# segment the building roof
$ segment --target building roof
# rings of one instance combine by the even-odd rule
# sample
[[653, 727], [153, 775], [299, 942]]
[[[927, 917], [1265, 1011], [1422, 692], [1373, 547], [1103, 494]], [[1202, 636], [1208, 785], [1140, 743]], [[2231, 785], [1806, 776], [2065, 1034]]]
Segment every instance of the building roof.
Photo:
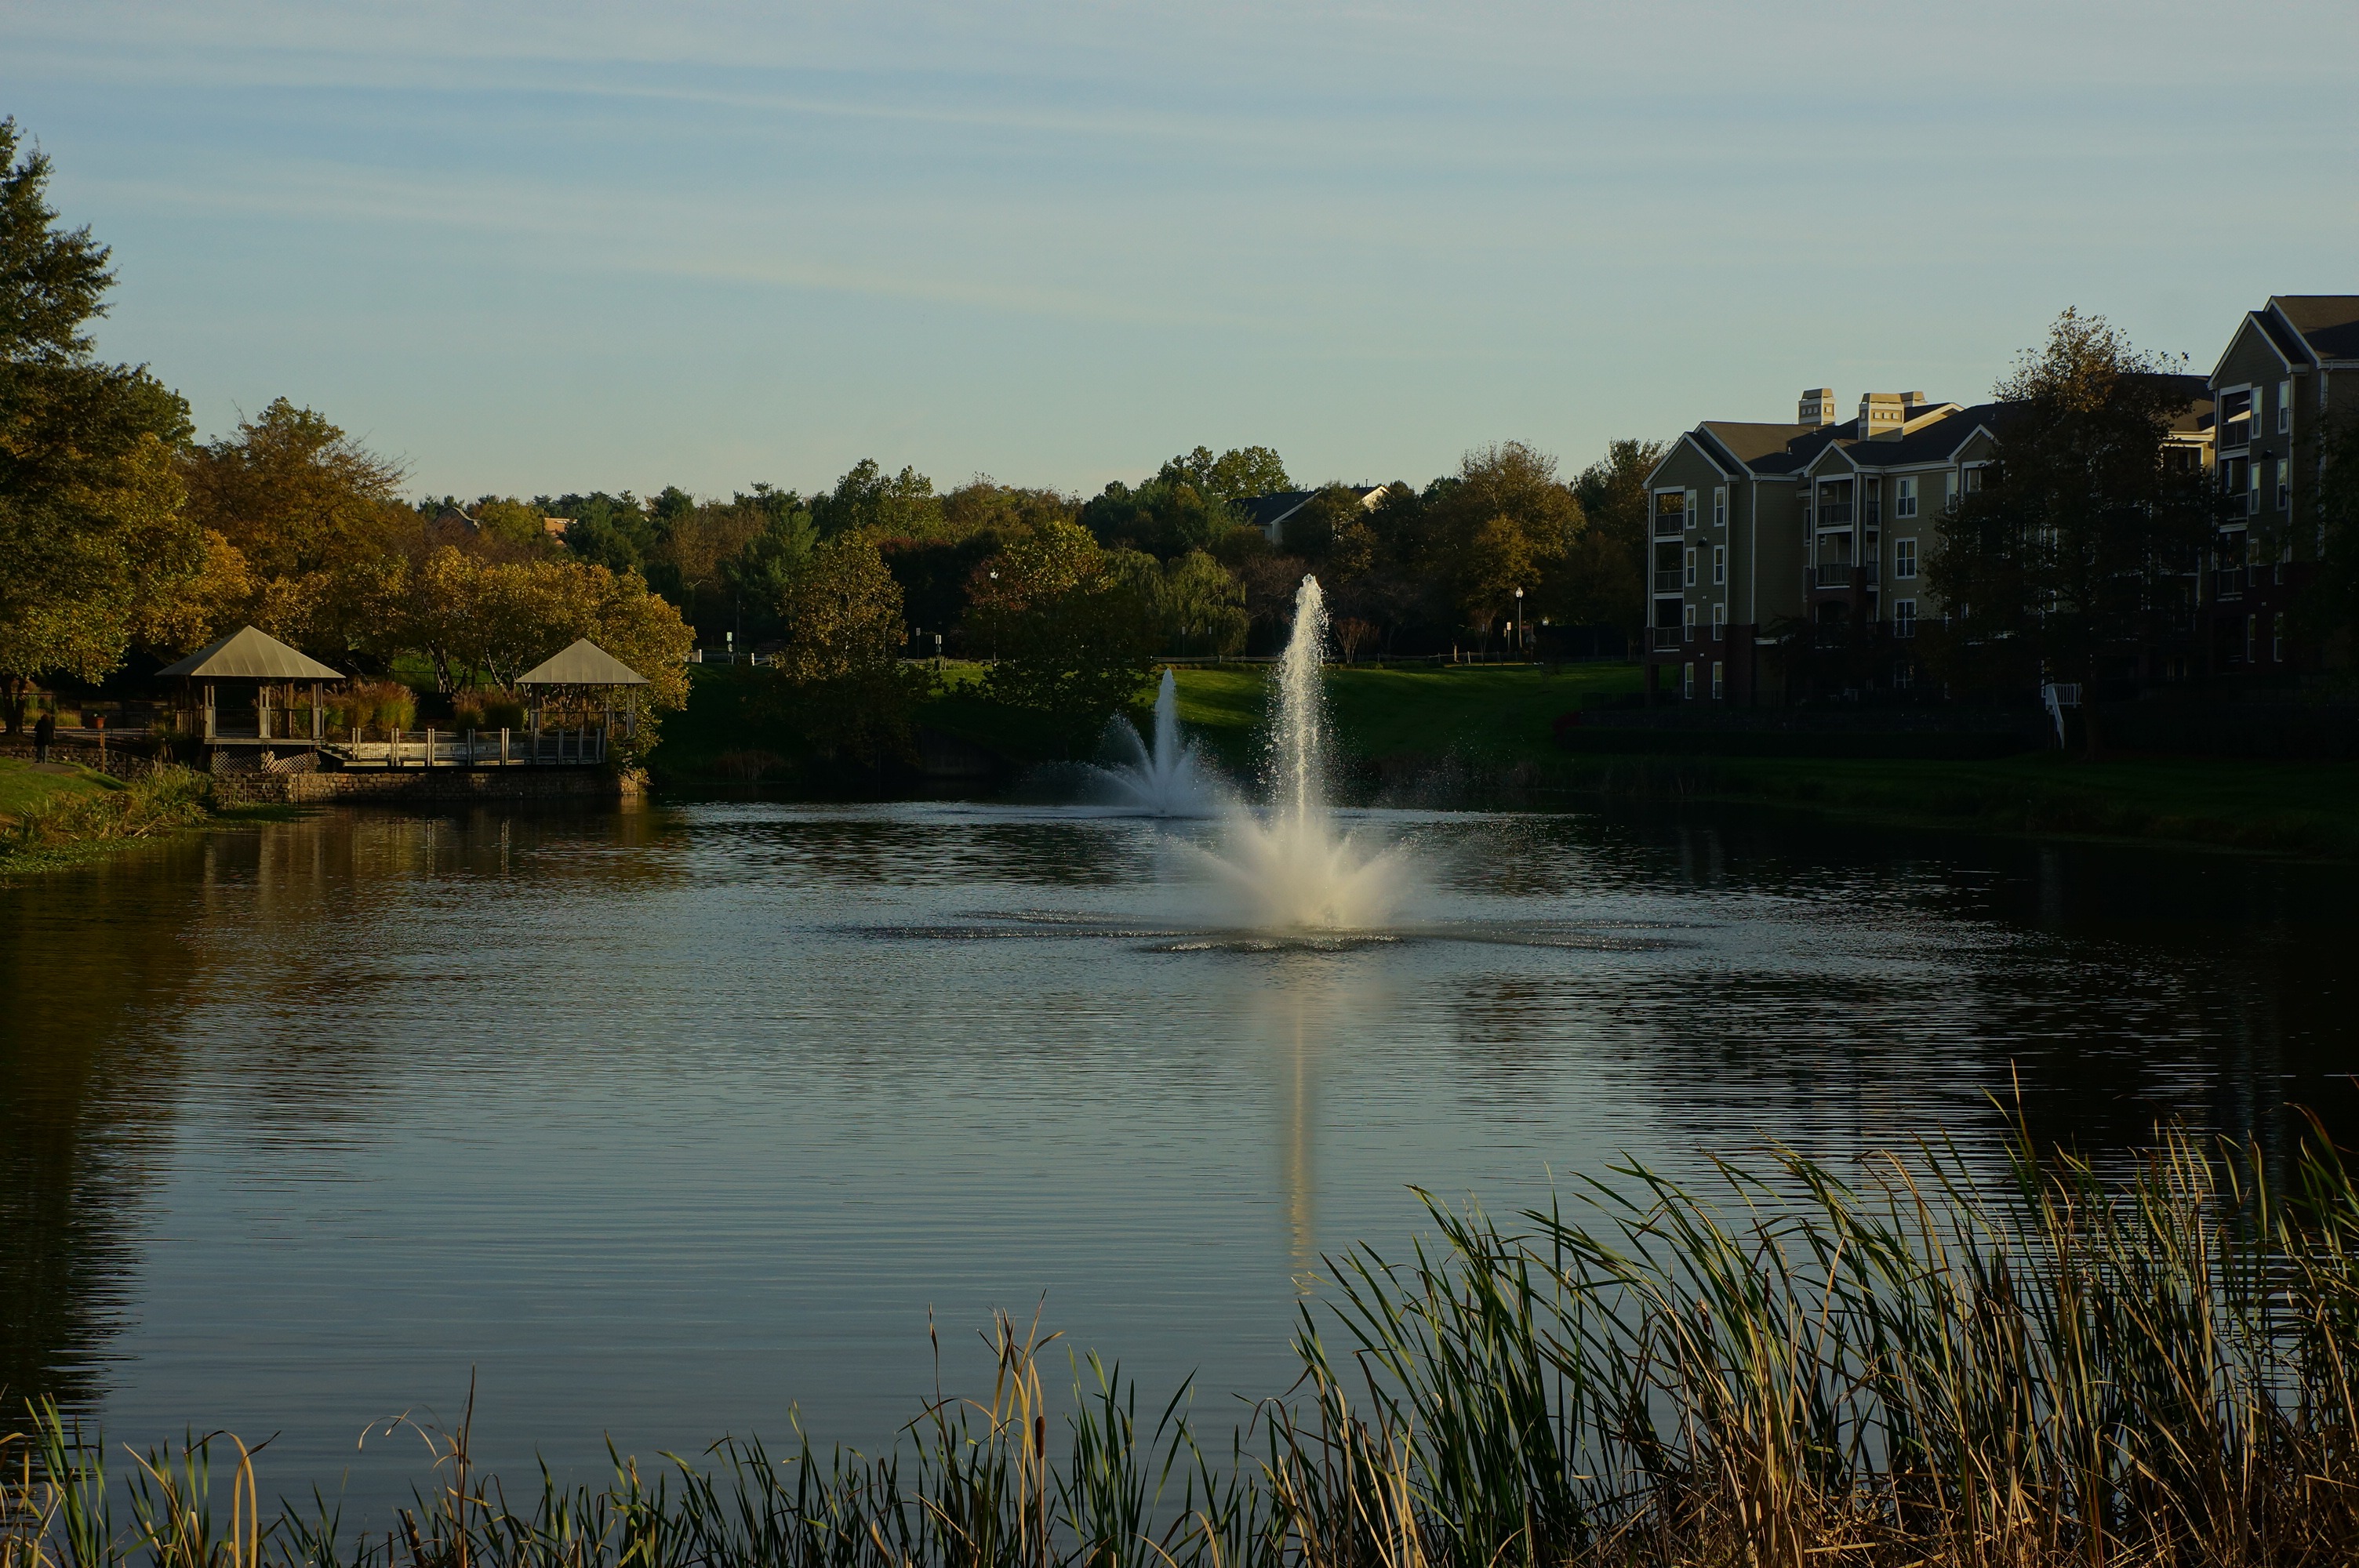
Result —
[[204, 647], [157, 673], [161, 676], [211, 679], [299, 680], [340, 681], [346, 678], [344, 673], [314, 659], [249, 625]]
[[649, 684], [647, 679], [584, 637], [516, 679], [519, 686], [573, 686], [603, 687]]
[[2300, 336], [2313, 358], [2327, 360], [2359, 360], [2359, 295], [2273, 297], [2269, 304]]
[[[1246, 524], [1268, 535], [1319, 494], [1318, 490], [1277, 492], [1236, 500], [1232, 503]], [[1383, 492], [1387, 487], [1381, 485], [1345, 486], [1366, 506], [1374, 497]]]

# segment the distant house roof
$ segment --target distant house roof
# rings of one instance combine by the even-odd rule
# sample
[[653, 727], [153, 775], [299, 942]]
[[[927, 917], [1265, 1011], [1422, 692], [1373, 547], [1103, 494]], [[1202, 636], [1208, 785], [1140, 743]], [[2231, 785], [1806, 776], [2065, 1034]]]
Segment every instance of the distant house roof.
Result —
[[517, 686], [579, 686], [603, 687], [649, 684], [646, 678], [585, 638], [581, 639], [518, 678]]
[[2359, 295], [2274, 297], [2270, 302], [2277, 314], [2299, 333], [2314, 359], [2359, 361]]
[[346, 678], [342, 672], [319, 662], [249, 625], [210, 644], [157, 673], [161, 676], [211, 679], [308, 680], [339, 681]]
[[[1277, 492], [1234, 501], [1233, 504], [1246, 524], [1261, 531], [1273, 544], [1281, 542], [1284, 523], [1321, 492], [1314, 490]], [[1387, 491], [1386, 485], [1345, 487], [1356, 496], [1364, 509], [1368, 508]]]

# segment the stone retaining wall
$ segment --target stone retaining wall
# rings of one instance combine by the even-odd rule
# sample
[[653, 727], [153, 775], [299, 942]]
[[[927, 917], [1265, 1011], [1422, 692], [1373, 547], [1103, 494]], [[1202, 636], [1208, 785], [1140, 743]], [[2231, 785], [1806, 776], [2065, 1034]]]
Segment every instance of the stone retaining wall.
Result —
[[386, 772], [318, 772], [218, 774], [212, 779], [215, 800], [224, 806], [278, 804], [399, 804], [418, 802], [534, 800], [613, 801], [644, 794], [645, 775], [603, 769], [449, 768]]

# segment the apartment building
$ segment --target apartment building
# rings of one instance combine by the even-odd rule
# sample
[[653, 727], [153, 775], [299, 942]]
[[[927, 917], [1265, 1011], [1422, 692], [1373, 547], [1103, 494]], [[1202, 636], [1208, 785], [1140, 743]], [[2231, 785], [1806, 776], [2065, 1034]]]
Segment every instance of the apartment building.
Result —
[[1802, 393], [1791, 425], [1706, 421], [1675, 441], [1647, 480], [1652, 516], [1652, 610], [1647, 654], [1648, 689], [1689, 699], [1749, 703], [1782, 700], [1778, 669], [1764, 656], [1764, 639], [1793, 622], [1864, 622], [1888, 649], [1870, 680], [1905, 689], [1918, 676], [1909, 647], [1920, 619], [1938, 613], [1921, 577], [1934, 528], [1952, 496], [1975, 484], [1993, 445], [1988, 406], [1969, 407], [1914, 392], [1863, 395], [1852, 418], [1837, 422], [1833, 390], [1815, 387]]
[[2319, 433], [2332, 411], [2359, 417], [2359, 295], [2275, 297], [2244, 317], [2207, 381], [2218, 412], [2217, 475], [2232, 514], [2206, 576], [2202, 610], [2212, 671], [2262, 674], [2290, 668], [2304, 656], [2288, 635], [2289, 611], [2314, 570], [2323, 543], [2318, 524], [2317, 488], [2324, 460]]
[[[1914, 649], [1919, 626], [1940, 619], [1942, 608], [1925, 574], [1944, 514], [1958, 497], [1977, 489], [1995, 455], [2001, 405], [1935, 401], [1920, 392], [1863, 395], [1852, 418], [1836, 423], [1834, 392], [1818, 387], [1802, 393], [1792, 425], [1705, 422], [1675, 441], [1647, 480], [1652, 522], [1652, 604], [1647, 656], [1648, 690], [1690, 700], [1747, 704], [1786, 700], [1780, 663], [1767, 655], [1770, 641], [1802, 625], [1857, 627], [1868, 656], [1857, 675], [1861, 695], [1909, 691], [1922, 675]], [[2210, 465], [2212, 410], [2202, 378], [2179, 378], [2189, 401], [2170, 437], [2178, 461]]]

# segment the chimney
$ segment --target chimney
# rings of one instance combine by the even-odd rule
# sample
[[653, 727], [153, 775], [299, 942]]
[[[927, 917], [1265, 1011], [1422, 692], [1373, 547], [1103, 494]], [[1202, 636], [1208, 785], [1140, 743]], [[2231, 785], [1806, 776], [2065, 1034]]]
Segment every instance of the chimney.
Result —
[[1863, 439], [1898, 439], [1912, 410], [1911, 400], [1921, 394], [1897, 394], [1872, 393], [1863, 395], [1859, 403], [1859, 437]]
[[1835, 395], [1832, 388], [1805, 389], [1800, 395], [1798, 406], [1798, 423], [1814, 428], [1832, 424], [1835, 421]]

